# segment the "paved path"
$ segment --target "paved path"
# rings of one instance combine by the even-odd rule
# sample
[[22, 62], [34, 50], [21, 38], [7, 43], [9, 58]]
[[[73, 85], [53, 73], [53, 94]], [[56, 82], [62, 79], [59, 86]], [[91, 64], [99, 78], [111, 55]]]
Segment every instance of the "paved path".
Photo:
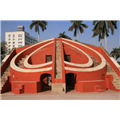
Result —
[[8, 92], [3, 94], [1, 94], [1, 99], [4, 100], [120, 100], [120, 92], [116, 92], [111, 90], [108, 90], [104, 92], [97, 92], [81, 93], [75, 91], [75, 90], [71, 90], [73, 91], [67, 92], [67, 94], [51, 94], [50, 91], [47, 91], [39, 93], [33, 94], [13, 94], [12, 92]]

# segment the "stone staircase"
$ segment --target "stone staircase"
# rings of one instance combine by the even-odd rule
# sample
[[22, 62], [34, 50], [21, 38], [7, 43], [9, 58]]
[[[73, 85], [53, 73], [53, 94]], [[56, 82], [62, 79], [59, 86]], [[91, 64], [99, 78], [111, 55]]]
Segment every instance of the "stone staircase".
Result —
[[[24, 85], [22, 84], [17, 84], [17, 85], [13, 93], [15, 94], [19, 94], [24, 93]], [[16, 65], [19, 67], [24, 69], [24, 65], [23, 64], [25, 60], [28, 55], [26, 55], [26, 57], [21, 59], [21, 61], [20, 59]]]
[[18, 61], [18, 63], [16, 63], [17, 66], [21, 68], [24, 68], [24, 65], [23, 64], [25, 60], [28, 55], [25, 56], [25, 57]]
[[24, 68], [23, 64], [26, 58], [22, 58], [22, 60], [19, 60], [17, 64], [16, 65], [21, 68]]
[[55, 78], [58, 79], [62, 79], [62, 67], [61, 58], [61, 54], [60, 41], [56, 41], [56, 49], [55, 47], [56, 50], [55, 61], [56, 59], [55, 64]]
[[[96, 59], [91, 55], [89, 55], [93, 61], [93, 67], [95, 67], [99, 65], [100, 65], [100, 64], [97, 59]], [[94, 91], [97, 92], [104, 92], [105, 90], [103, 88], [102, 89], [100, 85], [96, 85], [98, 86], [94, 86]]]
[[60, 94], [65, 94], [65, 83], [53, 83], [52, 86], [52, 92], [50, 93], [55, 94], [53, 93]]
[[113, 83], [116, 89], [120, 89], [120, 79], [118, 75], [116, 73], [108, 62], [107, 63], [107, 75], [113, 75], [113, 79], [112, 83]]
[[[56, 49], [55, 58], [55, 79], [57, 80], [58, 79], [62, 79], [62, 68], [61, 55], [61, 46], [60, 48], [61, 44], [60, 46], [60, 41], [56, 41], [56, 46], [55, 51]], [[52, 92], [50, 93], [63, 94], [65, 93], [65, 84], [63, 83], [53, 83], [52, 86]]]
[[7, 80], [8, 78], [9, 75], [10, 77], [10, 66], [9, 64], [1, 75], [1, 86], [0, 90], [2, 90], [2, 88]]
[[99, 65], [100, 63], [91, 55], [89, 55], [93, 61], [93, 67], [95, 67]]

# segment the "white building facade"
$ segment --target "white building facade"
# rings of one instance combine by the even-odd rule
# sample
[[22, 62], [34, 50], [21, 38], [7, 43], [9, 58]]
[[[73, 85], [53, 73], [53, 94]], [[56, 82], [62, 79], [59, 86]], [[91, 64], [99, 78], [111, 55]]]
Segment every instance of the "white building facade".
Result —
[[5, 35], [5, 40], [7, 44], [7, 45], [9, 52], [12, 48], [16, 48], [28, 45], [38, 42], [38, 39], [35, 38], [29, 35], [30, 34], [24, 31], [24, 26], [18, 26], [18, 31], [14, 32], [6, 32]]

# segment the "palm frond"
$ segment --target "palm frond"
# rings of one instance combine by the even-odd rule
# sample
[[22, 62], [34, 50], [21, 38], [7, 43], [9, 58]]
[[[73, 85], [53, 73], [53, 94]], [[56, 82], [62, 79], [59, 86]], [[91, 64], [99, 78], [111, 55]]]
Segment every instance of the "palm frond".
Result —
[[81, 33], [84, 33], [84, 30], [80, 25], [79, 29]]
[[49, 23], [46, 21], [40, 21], [45, 25], [47, 25]]
[[92, 38], [98, 35], [95, 31], [92, 37]]
[[88, 28], [88, 26], [84, 24], [81, 24], [81, 26], [85, 27], [83, 28]]
[[117, 24], [116, 26], [117, 21], [111, 21], [115, 29], [117, 29]]
[[99, 22], [94, 20], [93, 23], [94, 26], [96, 23], [97, 22]]
[[32, 21], [32, 23], [30, 25], [30, 29], [32, 29], [35, 24], [36, 26], [37, 22], [36, 21]]
[[74, 35], [76, 37], [77, 28], [75, 28]]
[[73, 31], [73, 30], [75, 27], [74, 23], [68, 30], [69, 31]]
[[35, 27], [35, 32], [37, 32], [39, 28], [38, 24], [36, 24]]

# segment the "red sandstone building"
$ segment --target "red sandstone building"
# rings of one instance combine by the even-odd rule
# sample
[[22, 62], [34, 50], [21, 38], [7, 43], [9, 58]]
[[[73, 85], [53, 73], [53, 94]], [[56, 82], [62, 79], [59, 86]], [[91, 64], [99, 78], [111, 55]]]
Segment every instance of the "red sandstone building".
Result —
[[19, 48], [13, 50], [8, 58], [1, 68], [1, 75], [2, 73], [1, 81], [2, 85], [1, 90], [2, 93], [11, 90], [14, 94], [29, 93], [37, 93], [46, 90], [51, 90], [52, 93], [66, 93], [69, 89], [74, 89], [78, 92], [103, 92], [109, 89], [116, 91], [120, 91], [120, 71], [112, 61], [110, 58], [110, 56], [104, 48], [76, 42], [71, 40], [60, 38], [55, 38], [48, 40], [27, 46]]

